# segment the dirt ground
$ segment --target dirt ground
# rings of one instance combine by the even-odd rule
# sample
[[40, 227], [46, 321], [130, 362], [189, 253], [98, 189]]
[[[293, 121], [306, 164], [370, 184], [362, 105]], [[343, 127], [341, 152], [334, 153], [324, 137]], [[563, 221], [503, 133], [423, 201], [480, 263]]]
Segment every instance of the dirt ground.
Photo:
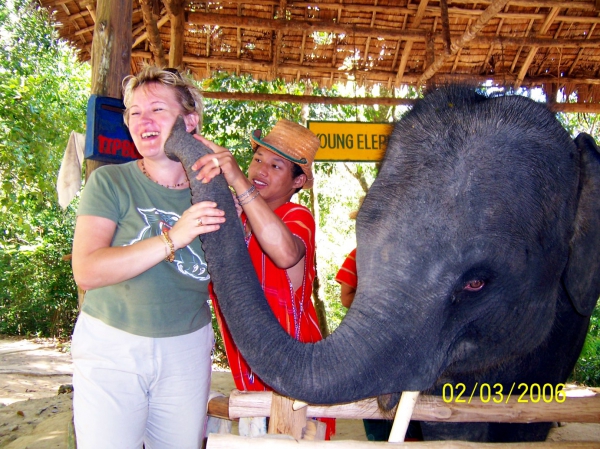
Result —
[[[13, 449], [67, 449], [74, 446], [68, 440], [72, 416], [71, 403], [73, 395], [69, 392], [58, 394], [60, 386], [71, 384], [72, 368], [68, 347], [53, 341], [37, 340], [29, 340], [0, 337], [0, 448]], [[600, 441], [600, 424], [584, 424], [570, 423], [552, 430], [549, 439], [553, 441]], [[357, 420], [338, 420], [336, 440], [366, 440], [362, 422]], [[213, 371], [212, 390], [228, 395], [234, 387], [230, 372], [224, 371]]]

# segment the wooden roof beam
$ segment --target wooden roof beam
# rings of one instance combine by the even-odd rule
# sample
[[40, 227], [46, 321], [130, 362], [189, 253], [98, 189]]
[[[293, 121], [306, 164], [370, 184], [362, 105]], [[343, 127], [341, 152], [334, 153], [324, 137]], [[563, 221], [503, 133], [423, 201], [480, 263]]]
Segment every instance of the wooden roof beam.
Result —
[[169, 67], [183, 69], [182, 64], [184, 49], [184, 29], [185, 19], [184, 0], [163, 0], [166, 9], [170, 19], [170, 26], [171, 24], [170, 34]]
[[[365, 45], [364, 56], [363, 61], [364, 59], [364, 66], [368, 68], [368, 55], [369, 53], [372, 36], [368, 36]], [[375, 24], [376, 16], [376, 12], [374, 11], [373, 10], [372, 14], [370, 26], [372, 28]], [[375, 0], [375, 5], [377, 2], [377, 0]]]
[[[375, 11], [383, 13], [389, 13], [390, 6], [380, 6], [344, 3], [320, 3], [318, 5], [319, 9], [344, 9], [349, 12], [371, 12]], [[510, 5], [517, 7], [541, 7], [550, 8], [556, 6], [557, 0], [510, 0]], [[578, 9], [586, 11], [595, 11], [595, 3], [587, 1], [568, 1], [568, 9]], [[297, 8], [306, 8], [316, 6], [315, 2], [295, 1], [290, 1], [290, 7]], [[276, 6], [280, 3], [276, 0], [253, 0], [252, 4], [263, 6]], [[417, 7], [414, 5], [409, 5], [405, 7], [401, 7], [401, 12], [404, 13], [414, 14]], [[247, 4], [248, 0], [221, 0], [221, 3], [236, 4]], [[474, 0], [452, 0], [451, 3], [472, 5]], [[493, 0], [483, 0], [476, 2], [483, 5], [492, 4]], [[54, 4], [66, 3], [73, 0], [57, 0]]]
[[[409, 41], [426, 42], [426, 32], [414, 29], [374, 29], [367, 27], [355, 27], [351, 25], [342, 25], [327, 21], [303, 21], [299, 20], [289, 21], [281, 21], [273, 19], [262, 19], [210, 13], [190, 12], [188, 16], [188, 23], [226, 27], [238, 27], [269, 31], [276, 30], [285, 31], [289, 30], [301, 32], [305, 31], [309, 34], [317, 31], [361, 37], [375, 36], [387, 39], [401, 39]], [[474, 36], [471, 42], [479, 44], [510, 45], [538, 46], [543, 47], [556, 46], [573, 47], [577, 48], [581, 46], [592, 47], [600, 43], [600, 39], [587, 40], [583, 39], [561, 39], [526, 37], [506, 37]], [[441, 35], [435, 34], [435, 39], [441, 39]]]
[[[585, 48], [581, 47], [583, 48], [580, 48], [576, 57], [572, 64], [567, 73], [568, 77], [569, 75], [570, 77], [579, 61], [583, 54], [585, 50]], [[586, 35], [586, 39], [591, 39], [591, 37], [595, 29], [596, 25], [594, 24], [593, 24], [587, 36]]]
[[151, 0], [140, 0], [142, 11], [143, 20], [146, 27], [146, 31], [150, 45], [150, 48], [154, 56], [155, 64], [161, 66], [166, 66], [166, 61], [159, 30], [153, 12], [153, 6]]
[[[256, 70], [263, 70], [268, 71], [272, 65], [270, 63], [244, 59], [240, 60], [227, 58], [204, 57], [184, 55], [184, 63], [194, 65], [203, 65], [209, 62], [217, 66], [224, 66], [243, 65]], [[329, 64], [325, 63], [319, 64], [308, 64], [302, 65], [294, 63], [284, 63], [279, 65], [280, 71], [300, 71], [304, 73], [308, 71], [317, 71], [325, 73], [346, 74], [354, 73], [357, 70], [351, 69], [343, 69], [331, 68]], [[459, 74], [451, 75], [439, 74], [440, 77], [455, 81], [468, 80], [472, 80], [476, 82], [490, 80], [499, 85], [516, 80], [516, 76], [509, 74], [487, 75]], [[600, 85], [600, 79], [592, 78], [579, 78], [557, 77], [542, 76], [538, 77], [530, 77], [525, 80], [529, 86], [552, 82], [563, 84], [589, 84]], [[152, 59], [152, 53], [147, 51], [133, 50], [131, 56], [146, 59]], [[395, 72], [390, 70], [370, 70], [366, 71], [386, 79]], [[407, 84], [417, 84], [418, 78], [415, 74], [405, 77]], [[363, 72], [360, 69], [356, 72]]]
[[[237, 58], [241, 58], [242, 50], [242, 31], [241, 27], [237, 27], [236, 30], [236, 36]], [[237, 16], [240, 17], [242, 16], [242, 4], [238, 4], [237, 9]]]
[[[510, 68], [510, 73], [514, 72], [517, 63], [523, 48], [522, 48], [524, 44], [521, 44], [520, 48], [517, 51], [514, 58]], [[535, 21], [530, 19], [527, 29], [525, 33], [525, 36], [529, 36], [529, 34], [533, 26]]]
[[[96, 9], [95, 11], [96, 6], [96, 2], [94, 0], [91, 0], [87, 1], [81, 2], [81, 6], [85, 7], [87, 11], [95, 24], [96, 20]], [[83, 11], [81, 11], [77, 14], [82, 14]]]
[[[442, 34], [444, 42], [445, 47], [445, 51], [448, 55], [450, 52], [451, 42], [448, 9], [448, 0], [440, 0], [441, 11], [442, 27]], [[467, 29], [470, 25], [470, 20], [467, 27]], [[454, 69], [451, 71], [454, 72]]]
[[[499, 12], [496, 17], [503, 19], [544, 20], [547, 16], [543, 13], [506, 12]], [[593, 16], [567, 15], [557, 16], [556, 20], [571, 23], [596, 23], [600, 22], [600, 17]], [[472, 17], [481, 15], [482, 11], [477, 9], [449, 8], [449, 14], [454, 17], [467, 16]], [[428, 14], [434, 16], [441, 16], [441, 11], [440, 7], [430, 7], [426, 9]], [[564, 3], [561, 7], [568, 8]], [[568, 9], [573, 9], [569, 3]], [[556, 2], [552, 5], [552, 6], [556, 6]]]
[[[148, 39], [148, 32], [146, 31], [138, 37], [133, 44], [132, 47], [133, 48], [140, 44], [147, 39]], [[170, 20], [170, 19], [169, 15], [164, 15], [156, 24], [158, 29], [160, 29], [164, 24]]]
[[[403, 78], [409, 56], [412, 50], [413, 40], [408, 40], [405, 45], [396, 77], [395, 85], [398, 86]], [[421, 0], [418, 7], [413, 24], [413, 28], [415, 29], [419, 27], [426, 10], [428, 2], [428, 0]]]
[[[383, 105], [392, 106], [397, 105], [410, 106], [414, 105], [417, 100], [413, 99], [386, 97], [331, 97], [308, 95], [278, 94], [266, 94], [239, 92], [219, 92], [203, 91], [202, 94], [204, 98], [220, 100], [248, 101], [263, 102], [267, 101], [278, 102], [308, 104], [357, 105], [355, 104], [368, 105]], [[553, 112], [569, 112], [600, 113], [600, 104], [596, 103], [555, 103], [547, 104]]]
[[475, 38], [477, 34], [490, 20], [496, 16], [509, 0], [494, 0], [486, 10], [480, 15], [475, 23], [465, 31], [465, 33], [456, 41], [451, 46], [450, 53], [438, 56], [433, 63], [427, 68], [419, 79], [418, 85], [421, 86], [434, 75], [451, 56], [456, 54], [458, 50], [462, 48]]
[[[537, 53], [539, 47], [535, 46], [530, 48], [528, 55], [527, 55], [515, 82], [514, 87], [515, 90], [519, 89], [535, 56]], [[546, 34], [559, 12], [561, 7], [553, 7], [547, 16], [538, 33], [539, 36]]]
[[[489, 64], [490, 59], [494, 51], [495, 47], [495, 46], [492, 42], [489, 46], [489, 49], [487, 54], [482, 65], [480, 72], [481, 73], [485, 72], [486, 68]], [[504, 21], [504, 19], [500, 19], [495, 34], [497, 38], [500, 35]], [[504, 7], [508, 9], [508, 5]], [[495, 67], [491, 69], [495, 71]]]
[[292, 21], [286, 20], [267, 19], [251, 17], [240, 17], [231, 15], [197, 12], [188, 12], [188, 22], [197, 24], [208, 25], [217, 25], [225, 27], [239, 27], [270, 31], [273, 30], [280, 30], [284, 31], [291, 30], [300, 32], [305, 31], [309, 34], [316, 31], [367, 37], [376, 35], [378, 37], [395, 39], [399, 38], [408, 39], [425, 40], [425, 33], [415, 30], [379, 29], [375, 30], [369, 27], [361, 27], [349, 25], [341, 25], [331, 21], [306, 21], [296, 20]]
[[[323, 3], [319, 2], [317, 6], [321, 9], [338, 9], [342, 8], [349, 12], [370, 12], [375, 11], [383, 13], [389, 13], [391, 7], [387, 6], [379, 6], [359, 4], [341, 3]], [[510, 0], [510, 5], [516, 7], [543, 7], [550, 8], [556, 6], [558, 0]], [[594, 3], [582, 1], [568, 1], [568, 9], [578, 9], [586, 11], [595, 11]], [[400, 7], [400, 12], [405, 13], [414, 14], [416, 9], [420, 7], [411, 4], [405, 7]], [[299, 8], [315, 6], [314, 2], [301, 2], [291, 2], [292, 7]], [[466, 4], [472, 7], [474, 0], [452, 0], [451, 3], [456, 4]], [[227, 0], [226, 3], [246, 3], [248, 0]], [[475, 3], [484, 5], [493, 3], [493, 0], [482, 0]], [[465, 10], [461, 10], [468, 14], [478, 14], [479, 10]], [[427, 11], [439, 11], [439, 8], [431, 7]], [[449, 11], [455, 11], [460, 10], [459, 8], [454, 8]], [[276, 4], [272, 1], [267, 4]], [[253, 2], [258, 4], [260, 0]], [[562, 5], [566, 7], [566, 2]]]
[[[510, 0], [510, 5], [516, 7], [544, 7], [551, 8], [557, 5], [557, 0]], [[594, 5], [588, 1], [568, 1], [568, 9], [580, 9], [589, 11], [594, 10]], [[472, 4], [474, 0], [452, 0], [452, 3], [457, 4]], [[476, 3], [484, 4], [488, 4], [492, 3], [492, 0], [480, 0]], [[563, 2], [563, 6], [567, 8], [567, 2]]]

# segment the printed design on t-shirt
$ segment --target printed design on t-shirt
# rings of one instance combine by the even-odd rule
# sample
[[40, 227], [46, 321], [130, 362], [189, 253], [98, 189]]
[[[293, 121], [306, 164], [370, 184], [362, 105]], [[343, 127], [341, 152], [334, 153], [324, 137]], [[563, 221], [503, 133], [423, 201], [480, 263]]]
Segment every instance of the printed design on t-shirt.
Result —
[[[173, 212], [167, 212], [155, 208], [149, 209], [143, 209], [137, 208], [139, 212], [148, 226], [143, 228], [137, 238], [131, 241], [130, 244], [155, 236], [161, 235], [164, 228], [169, 230], [173, 227], [180, 217], [179, 215]], [[207, 269], [207, 264], [189, 245], [176, 251], [173, 263], [180, 273], [191, 277], [200, 281], [206, 281], [210, 279]]]

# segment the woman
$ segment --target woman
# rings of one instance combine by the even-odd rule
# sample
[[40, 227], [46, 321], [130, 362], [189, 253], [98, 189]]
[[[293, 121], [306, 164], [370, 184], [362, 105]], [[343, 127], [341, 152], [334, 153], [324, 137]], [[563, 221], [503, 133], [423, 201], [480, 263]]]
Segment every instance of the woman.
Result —
[[207, 288], [209, 279], [198, 235], [217, 230], [225, 215], [213, 202], [201, 202], [190, 207], [189, 181], [181, 164], [168, 159], [164, 152], [164, 144], [177, 117], [182, 114], [189, 132], [197, 130], [201, 126], [202, 100], [197, 89], [175, 71], [146, 66], [138, 75], [124, 79], [125, 121], [142, 159], [124, 164], [101, 167], [92, 173], [83, 192], [78, 212], [73, 247], [73, 272], [77, 284], [87, 292], [74, 332], [72, 347], [74, 367], [74, 419], [78, 448], [152, 448], [199, 448], [202, 442], [210, 382], [213, 338]]

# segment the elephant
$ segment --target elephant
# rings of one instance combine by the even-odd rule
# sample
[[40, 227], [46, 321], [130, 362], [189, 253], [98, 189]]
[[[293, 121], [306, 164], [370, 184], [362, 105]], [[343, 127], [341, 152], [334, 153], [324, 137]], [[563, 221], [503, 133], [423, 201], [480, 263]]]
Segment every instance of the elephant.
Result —
[[[583, 133], [573, 140], [546, 106], [519, 95], [486, 95], [469, 86], [445, 86], [432, 90], [395, 124], [380, 169], [360, 209], [356, 220], [358, 289], [353, 304], [338, 328], [322, 342], [303, 344], [288, 336], [277, 322], [265, 300], [248, 257], [230, 193], [221, 175], [206, 185], [194, 181], [194, 173], [189, 172], [193, 200], [214, 199], [225, 211], [227, 222], [218, 232], [201, 236], [214, 288], [235, 342], [257, 375], [281, 394], [315, 404], [334, 404], [378, 396], [380, 407], [387, 410], [394, 408], [403, 390], [440, 394], [463, 383], [468, 393], [478, 385], [501, 385], [506, 393], [515, 385], [558, 385], [565, 382], [577, 361], [600, 290], [600, 153], [592, 137]], [[474, 441], [533, 441], [545, 439], [551, 423], [521, 424], [475, 423], [420, 423], [424, 439], [460, 439]], [[176, 126], [165, 147], [188, 168], [207, 149]]]

